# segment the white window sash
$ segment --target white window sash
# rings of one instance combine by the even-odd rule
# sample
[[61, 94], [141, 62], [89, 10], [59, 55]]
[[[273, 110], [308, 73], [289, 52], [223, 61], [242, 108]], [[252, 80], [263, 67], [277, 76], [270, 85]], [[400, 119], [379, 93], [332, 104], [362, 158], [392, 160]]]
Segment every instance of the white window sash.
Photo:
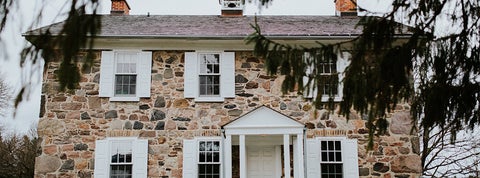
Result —
[[[349, 52], [340, 52], [337, 56], [336, 66], [337, 68], [338, 81], [337, 94], [333, 96], [333, 100], [336, 102], [340, 102], [342, 100], [343, 96], [343, 79], [345, 74], [344, 73], [346, 68], [349, 64], [349, 59], [351, 56]], [[306, 73], [307, 76], [303, 76], [303, 81], [305, 86], [304, 95], [305, 98], [315, 98], [318, 90], [317, 88], [313, 89], [313, 81], [310, 86], [306, 86], [308, 82], [308, 77], [307, 77], [312, 71], [311, 66], [307, 66]], [[330, 96], [326, 95], [322, 95], [321, 98], [321, 102], [325, 102], [329, 101], [330, 97]], [[311, 54], [307, 53], [304, 53], [304, 58], [309, 58]], [[333, 74], [331, 73], [322, 73], [322, 75]], [[309, 90], [306, 89], [308, 88]]]
[[[184, 98], [194, 98], [194, 101], [199, 102], [223, 102], [227, 98], [231, 98], [235, 97], [235, 79], [234, 75], [235, 71], [235, 58], [234, 60], [235, 52], [208, 51], [198, 51], [196, 52], [185, 52], [185, 61], [184, 84]], [[199, 81], [200, 76], [220, 76], [220, 91], [219, 95], [206, 95], [200, 96], [200, 92]], [[199, 56], [203, 54], [220, 54], [219, 67], [219, 73], [202, 73], [199, 68], [200, 64]]]
[[[223, 177], [223, 171], [224, 167], [223, 160], [223, 146], [222, 139], [218, 137], [197, 137], [193, 139], [184, 139], [183, 142], [183, 172], [182, 177], [185, 178], [194, 178], [198, 177], [198, 165], [201, 164], [219, 164], [220, 166], [220, 177]], [[199, 155], [200, 151], [198, 146], [201, 141], [218, 141], [220, 145], [219, 151], [219, 161], [221, 162], [199, 162]]]
[[[110, 170], [112, 165], [132, 165], [132, 178], [147, 178], [147, 173], [148, 147], [148, 140], [140, 139], [133, 137], [113, 137], [102, 140], [97, 140], [95, 147], [95, 159], [94, 178], [110, 178]], [[111, 150], [111, 145], [113, 141], [131, 141], [132, 149], [132, 162], [128, 163], [112, 163], [111, 158], [112, 154], [114, 154]]]

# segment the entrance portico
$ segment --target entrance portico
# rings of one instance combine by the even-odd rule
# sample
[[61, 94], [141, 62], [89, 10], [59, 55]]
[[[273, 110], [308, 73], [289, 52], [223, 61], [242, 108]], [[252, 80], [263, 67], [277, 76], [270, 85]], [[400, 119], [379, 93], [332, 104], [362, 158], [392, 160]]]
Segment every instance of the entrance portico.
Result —
[[[264, 178], [273, 177], [277, 178], [283, 176], [286, 178], [291, 178], [291, 153], [293, 153], [293, 172], [295, 178], [304, 178], [304, 125], [292, 119], [285, 115], [265, 106], [262, 106], [254, 110], [223, 126], [224, 158], [224, 168], [225, 178], [232, 178], [232, 145], [238, 145], [239, 149], [239, 172], [240, 178], [251, 178], [260, 177]], [[289, 146], [293, 145], [293, 151]]]

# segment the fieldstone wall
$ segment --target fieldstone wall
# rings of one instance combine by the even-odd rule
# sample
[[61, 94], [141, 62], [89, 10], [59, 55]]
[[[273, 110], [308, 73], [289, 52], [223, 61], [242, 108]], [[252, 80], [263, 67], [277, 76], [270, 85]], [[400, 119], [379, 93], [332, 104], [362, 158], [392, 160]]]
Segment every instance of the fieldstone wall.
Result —
[[[96, 51], [94, 56], [95, 60], [92, 66], [84, 69], [80, 84], [77, 89], [60, 92], [57, 77], [59, 62], [49, 63], [44, 74], [41, 118], [38, 125], [38, 133], [42, 140], [42, 154], [36, 158], [35, 178], [73, 177], [88, 178], [93, 177], [95, 141], [106, 137], [133, 136], [149, 140], [148, 177], [164, 177], [179, 178], [182, 174], [182, 139], [198, 136], [220, 136], [220, 126], [259, 106], [265, 105], [306, 124], [308, 137], [325, 136], [345, 136], [358, 139], [359, 147], [359, 164], [361, 177], [419, 177], [421, 171], [417, 133], [410, 134], [411, 124], [408, 105], [398, 105], [388, 119], [391, 124], [387, 134], [375, 138], [375, 148], [372, 152], [366, 150], [368, 131], [361, 116], [353, 112], [349, 121], [334, 112], [313, 108], [310, 102], [302, 97], [291, 94], [283, 95], [280, 89], [283, 77], [266, 75], [262, 61], [254, 57], [251, 52], [236, 52], [236, 75], [235, 79], [236, 97], [217, 103], [202, 103], [183, 98], [184, 51], [153, 51], [151, 98], [143, 98], [138, 102], [110, 102], [108, 98], [102, 98], [98, 96], [100, 68], [100, 51]], [[85, 54], [79, 54], [81, 61]]]

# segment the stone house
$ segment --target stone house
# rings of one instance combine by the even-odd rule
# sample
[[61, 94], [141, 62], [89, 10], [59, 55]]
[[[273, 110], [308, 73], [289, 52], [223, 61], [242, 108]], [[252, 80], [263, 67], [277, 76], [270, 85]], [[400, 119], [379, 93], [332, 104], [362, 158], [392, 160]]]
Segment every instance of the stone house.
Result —
[[[94, 65], [82, 70], [82, 78], [77, 89], [59, 93], [59, 83], [56, 77], [61, 57], [47, 65], [44, 72], [41, 118], [38, 125], [38, 134], [41, 139], [41, 153], [36, 159], [35, 178], [71, 177], [94, 178], [114, 177], [231, 178], [309, 177], [420, 177], [419, 136], [410, 134], [409, 104], [398, 105], [389, 119], [391, 126], [386, 135], [375, 137], [374, 151], [366, 151], [368, 136], [364, 118], [353, 112], [350, 121], [334, 112], [312, 107], [311, 96], [299, 96], [295, 94], [282, 94], [280, 90], [283, 77], [268, 75], [264, 69], [264, 61], [255, 57], [252, 52], [253, 46], [245, 44], [244, 38], [254, 30], [248, 25], [254, 22], [254, 17], [244, 16], [241, 1], [233, 0], [221, 0], [222, 12], [217, 16], [188, 16], [128, 15], [130, 8], [125, 0], [112, 0], [112, 14], [100, 16], [102, 25], [101, 30], [95, 40]], [[312, 46], [318, 41], [325, 43], [349, 40], [360, 34], [362, 29], [355, 27], [359, 20], [351, 10], [352, 6], [337, 0], [338, 16], [262, 16], [257, 19], [267, 37], [283, 42]], [[326, 63], [324, 67], [325, 73], [342, 79], [342, 72], [348, 64], [348, 50], [338, 55], [337, 63]], [[39, 31], [49, 29], [54, 37], [62, 26], [62, 22], [25, 33], [26, 38], [34, 44]], [[341, 101], [342, 83], [324, 83], [335, 95], [335, 101]], [[77, 55], [80, 61], [86, 56], [82, 53]]]

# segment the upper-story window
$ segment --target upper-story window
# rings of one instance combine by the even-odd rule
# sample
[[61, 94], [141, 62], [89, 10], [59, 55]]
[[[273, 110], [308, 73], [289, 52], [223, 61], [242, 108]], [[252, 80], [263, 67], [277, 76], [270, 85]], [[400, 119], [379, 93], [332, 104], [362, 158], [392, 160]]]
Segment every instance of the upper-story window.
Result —
[[137, 53], [120, 52], [116, 53], [115, 68], [115, 91], [114, 96], [135, 96], [136, 92], [137, 78], [137, 66], [136, 68], [137, 60]]
[[221, 78], [220, 71], [220, 54], [199, 54], [199, 96], [203, 97], [206, 96], [220, 96], [220, 76]]
[[[322, 95], [321, 100], [324, 101], [328, 101], [330, 97], [333, 97], [334, 101], [341, 101], [343, 94], [343, 85], [342, 81], [344, 77], [344, 71], [349, 63], [350, 53], [346, 52], [341, 52], [343, 53], [337, 55], [337, 58], [331, 61], [326, 61], [318, 63], [315, 67], [313, 66], [307, 67], [306, 74], [312, 77], [317, 77], [320, 79], [318, 83], [312, 81], [308, 89], [310, 89], [309, 91], [305, 91], [306, 94], [305, 97], [310, 98], [315, 98], [318, 90], [320, 90]], [[307, 53], [304, 54], [305, 60], [311, 60], [312, 56]], [[306, 85], [309, 77], [304, 77], [304, 82]]]
[[135, 51], [103, 51], [101, 60], [99, 97], [110, 97], [110, 101], [137, 101], [142, 97], [150, 97], [152, 54], [151, 52]]
[[109, 138], [102, 140], [97, 140], [95, 143], [95, 160], [94, 177], [97, 178], [147, 178], [148, 143], [148, 140], [139, 139], [132, 137], [120, 137], [118, 138]]
[[185, 80], [184, 87], [184, 94], [185, 98], [193, 98], [198, 102], [223, 102], [225, 98], [235, 97], [235, 79], [234, 75], [235, 69], [235, 64], [234, 59], [236, 55], [232, 52], [185, 52], [185, 69], [184, 76]]

